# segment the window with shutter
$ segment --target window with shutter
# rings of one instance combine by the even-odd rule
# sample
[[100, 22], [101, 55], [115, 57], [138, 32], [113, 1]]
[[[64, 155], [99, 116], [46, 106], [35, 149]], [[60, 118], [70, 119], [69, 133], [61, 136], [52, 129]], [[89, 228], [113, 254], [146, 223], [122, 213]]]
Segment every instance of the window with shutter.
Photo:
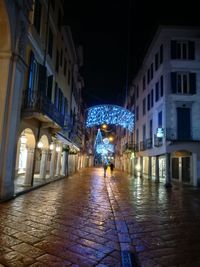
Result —
[[159, 82], [157, 82], [155, 88], [155, 101], [157, 102], [159, 99]]
[[161, 45], [160, 48], [160, 64], [164, 63], [163, 62], [163, 45]]
[[158, 68], [158, 62], [159, 56], [158, 58], [158, 53], [156, 53], [155, 58], [155, 70], [159, 69]]
[[172, 93], [179, 94], [195, 94], [196, 92], [196, 73], [180, 72], [172, 72], [171, 75], [171, 81]]
[[154, 90], [152, 88], [151, 93], [151, 107], [153, 107], [154, 103]]
[[58, 105], [59, 98], [59, 94], [58, 85], [56, 81], [55, 84], [54, 97], [54, 103], [57, 109], [58, 109], [59, 103]]
[[177, 41], [173, 40], [171, 42], [171, 59], [176, 59], [191, 60], [195, 59], [195, 43], [193, 41], [175, 40]]
[[146, 113], [146, 98], [144, 98], [143, 101], [143, 115], [147, 114]]
[[42, 7], [40, 2], [39, 0], [35, 0], [34, 11], [34, 21], [33, 23], [37, 32], [40, 34], [41, 18], [41, 11]]
[[52, 89], [53, 79], [53, 75], [51, 75], [49, 76], [48, 77], [47, 92], [47, 96], [51, 101], [52, 95]]
[[31, 50], [30, 57], [29, 69], [28, 78], [28, 90], [33, 91], [35, 90], [35, 83], [36, 75], [37, 67], [37, 63], [34, 56], [33, 52]]
[[189, 73], [189, 88], [190, 94], [196, 94], [196, 73]]
[[161, 110], [158, 114], [158, 128], [162, 128], [162, 112]]
[[172, 93], [175, 94], [176, 92], [176, 72], [171, 72], [171, 85]]
[[48, 43], [48, 53], [51, 58], [52, 58], [53, 46], [53, 34], [51, 28], [49, 28]]
[[152, 118], [149, 122], [149, 138], [152, 138], [153, 134], [153, 122]]
[[163, 76], [161, 76], [160, 79], [160, 95], [162, 98], [164, 93], [163, 82]]
[[59, 70], [59, 60], [60, 54], [59, 56], [59, 52], [57, 49], [56, 58], [56, 70], [57, 74]]
[[46, 92], [46, 80], [47, 76], [46, 78], [47, 71], [45, 66], [40, 64], [38, 64], [38, 91], [43, 93], [44, 95]]
[[148, 94], [147, 103], [147, 109], [150, 110], [150, 94]]

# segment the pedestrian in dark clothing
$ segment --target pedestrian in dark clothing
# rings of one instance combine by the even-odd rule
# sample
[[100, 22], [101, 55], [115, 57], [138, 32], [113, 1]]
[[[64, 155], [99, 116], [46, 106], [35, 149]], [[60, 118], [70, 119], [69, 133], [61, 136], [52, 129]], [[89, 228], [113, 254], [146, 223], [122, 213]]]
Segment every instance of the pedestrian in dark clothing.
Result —
[[113, 174], [114, 166], [114, 165], [111, 161], [110, 165], [111, 175]]
[[104, 177], [106, 177], [106, 173], [108, 165], [107, 165], [105, 162], [103, 166], [104, 170]]

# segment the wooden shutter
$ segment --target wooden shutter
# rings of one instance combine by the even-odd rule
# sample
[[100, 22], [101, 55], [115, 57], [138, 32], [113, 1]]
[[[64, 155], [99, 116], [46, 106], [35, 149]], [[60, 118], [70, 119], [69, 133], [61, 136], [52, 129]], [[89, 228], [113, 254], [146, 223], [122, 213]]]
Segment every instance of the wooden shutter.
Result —
[[188, 54], [189, 59], [194, 60], [195, 58], [195, 43], [193, 41], [189, 41], [188, 44], [188, 49], [189, 47]]
[[171, 72], [171, 85], [172, 93], [175, 94], [177, 90], [176, 85], [176, 81], [177, 77], [176, 72]]
[[41, 92], [45, 93], [46, 89], [46, 67], [44, 65], [38, 64], [38, 91]]
[[190, 73], [189, 76], [190, 91], [190, 94], [196, 94], [196, 73]]
[[177, 57], [176, 49], [177, 41], [173, 40], [171, 42], [171, 59], [176, 59]]

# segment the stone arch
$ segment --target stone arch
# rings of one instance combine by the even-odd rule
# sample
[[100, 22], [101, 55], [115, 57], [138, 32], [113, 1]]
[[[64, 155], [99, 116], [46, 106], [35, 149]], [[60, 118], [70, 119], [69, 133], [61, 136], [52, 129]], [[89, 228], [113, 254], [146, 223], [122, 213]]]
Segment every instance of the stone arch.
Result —
[[26, 173], [26, 169], [27, 165], [28, 154], [29, 150], [34, 151], [36, 141], [35, 136], [33, 132], [30, 128], [25, 128], [21, 133], [19, 136], [17, 144], [16, 164], [16, 177], [17, 177], [21, 174]]
[[48, 139], [47, 135], [43, 134], [40, 138], [40, 139], [38, 143], [42, 142], [40, 143], [42, 143], [42, 148], [44, 149], [48, 149], [49, 147], [49, 137]]

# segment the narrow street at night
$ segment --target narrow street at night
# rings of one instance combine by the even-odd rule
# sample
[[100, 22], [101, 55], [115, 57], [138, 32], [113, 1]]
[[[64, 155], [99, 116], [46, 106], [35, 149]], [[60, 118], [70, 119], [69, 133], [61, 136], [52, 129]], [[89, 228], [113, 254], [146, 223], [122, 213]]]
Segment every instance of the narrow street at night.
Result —
[[[42, 267], [48, 266], [52, 267], [73, 266], [145, 266], [168, 266], [200, 266], [200, 232], [199, 228], [200, 218], [199, 212], [200, 208], [200, 190], [191, 186], [175, 185], [167, 190], [162, 182], [158, 183], [142, 178], [135, 178], [123, 172], [115, 171], [113, 177], [108, 171], [106, 179], [103, 175], [103, 168], [87, 168], [76, 174], [52, 183], [17, 197], [14, 199], [0, 204], [1, 219], [0, 224], [0, 266], [19, 267], [23, 266]], [[128, 265], [123, 264], [123, 256], [126, 251], [136, 262]]]

